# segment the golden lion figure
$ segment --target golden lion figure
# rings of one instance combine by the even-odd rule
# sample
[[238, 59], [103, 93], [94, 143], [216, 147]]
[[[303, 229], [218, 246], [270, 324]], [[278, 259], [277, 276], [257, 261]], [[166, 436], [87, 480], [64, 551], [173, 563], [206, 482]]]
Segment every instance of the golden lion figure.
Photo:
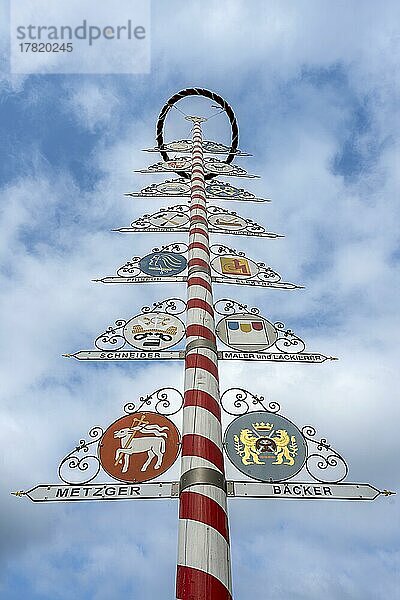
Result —
[[[290, 438], [286, 430], [281, 429], [276, 432], [278, 435], [272, 438], [277, 446], [276, 456], [276, 460], [271, 464], [285, 464], [291, 466], [295, 463], [294, 458], [297, 454], [297, 446], [295, 436], [291, 436]], [[291, 450], [288, 446], [291, 441]], [[283, 460], [286, 459], [286, 462]]]
[[[241, 456], [242, 463], [245, 465], [258, 464], [266, 464], [259, 457], [260, 452], [257, 448], [256, 443], [258, 438], [254, 436], [250, 429], [242, 429], [239, 436], [234, 436], [235, 447], [237, 454]], [[286, 430], [281, 429], [276, 431], [276, 436], [270, 438], [275, 443], [276, 449], [274, 452], [276, 459], [272, 464], [282, 464], [290, 466], [294, 465], [294, 458], [297, 454], [298, 449], [295, 436], [289, 436]]]
[[[257, 449], [255, 444], [256, 444], [258, 438], [253, 435], [250, 429], [243, 429], [240, 433], [240, 440], [236, 434], [234, 437], [235, 445], [237, 453], [242, 457], [241, 460], [244, 465], [255, 464], [265, 464], [264, 462], [260, 461]], [[252, 459], [253, 463], [248, 461]], [[241, 444], [243, 447], [241, 448]]]

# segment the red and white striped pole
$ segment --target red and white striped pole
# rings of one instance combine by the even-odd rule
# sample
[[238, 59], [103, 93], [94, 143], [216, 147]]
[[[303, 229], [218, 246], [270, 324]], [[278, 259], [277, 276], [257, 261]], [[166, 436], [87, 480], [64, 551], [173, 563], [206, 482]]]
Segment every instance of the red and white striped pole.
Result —
[[178, 555], [176, 597], [180, 600], [232, 600], [229, 530], [228, 525], [226, 485], [222, 447], [222, 435], [217, 354], [212, 289], [202, 141], [201, 118], [187, 117], [193, 124], [193, 138], [191, 184], [187, 299], [187, 342], [186, 347], [181, 466]]

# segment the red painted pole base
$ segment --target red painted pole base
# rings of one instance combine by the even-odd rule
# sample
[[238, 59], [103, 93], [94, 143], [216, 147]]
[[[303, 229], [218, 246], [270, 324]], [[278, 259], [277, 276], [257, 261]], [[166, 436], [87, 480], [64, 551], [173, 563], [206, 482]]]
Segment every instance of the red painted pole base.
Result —
[[176, 589], [176, 596], [178, 600], [232, 600], [232, 596], [224, 585], [217, 579], [211, 575], [199, 570], [188, 567], [178, 566], [177, 572]]

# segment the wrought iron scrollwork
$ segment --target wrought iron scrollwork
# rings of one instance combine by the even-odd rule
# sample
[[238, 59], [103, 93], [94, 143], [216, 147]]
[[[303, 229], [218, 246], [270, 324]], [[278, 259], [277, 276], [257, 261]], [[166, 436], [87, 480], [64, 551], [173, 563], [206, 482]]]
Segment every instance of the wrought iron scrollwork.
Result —
[[121, 319], [115, 320], [115, 326], [110, 326], [101, 334], [95, 339], [94, 344], [99, 350], [119, 350], [123, 348], [127, 342], [123, 334], [123, 329], [127, 322], [128, 321]]
[[151, 226], [150, 220], [149, 220], [152, 215], [150, 214], [144, 214], [139, 218], [134, 221], [131, 222], [130, 227], [135, 230], [145, 230]]
[[147, 410], [151, 410], [164, 416], [171, 416], [177, 414], [182, 409], [184, 400], [183, 396], [180, 391], [172, 387], [166, 387], [157, 390], [148, 396], [140, 397], [136, 403], [130, 402], [124, 405], [124, 409], [125, 413], [130, 414]]
[[171, 252], [182, 253], [182, 254], [188, 251], [188, 245], [185, 243], [175, 242], [170, 244], [155, 248], [152, 249], [151, 252], [161, 252], [166, 251]]
[[335, 450], [331, 446], [325, 438], [318, 439], [314, 439], [316, 435], [316, 430], [313, 426], [307, 425], [302, 428], [302, 433], [305, 439], [316, 447], [316, 452], [309, 453], [307, 457], [305, 466], [308, 473], [313, 479], [322, 483], [339, 483], [345, 479], [348, 473], [348, 466], [344, 458]]
[[216, 313], [225, 316], [241, 313], [246, 313], [259, 314], [259, 309], [254, 307], [249, 309], [247, 305], [243, 304], [231, 299], [224, 298], [217, 301], [214, 305], [214, 309]]
[[128, 260], [125, 264], [118, 268], [116, 272], [117, 276], [122, 277], [135, 277], [139, 275], [141, 271], [139, 264], [142, 257], [132, 257], [132, 259]]
[[174, 315], [178, 315], [184, 313], [186, 309], [186, 302], [179, 298], [171, 298], [155, 303], [151, 307], [146, 306], [141, 308], [143, 313], [152, 312], [164, 312], [168, 314]]
[[187, 205], [179, 204], [170, 207], [164, 208], [164, 207], [159, 209], [159, 210], [156, 214], [172, 211], [182, 212], [183, 213], [188, 214], [190, 210], [189, 206]]
[[229, 247], [225, 245], [219, 244], [215, 244], [210, 247], [210, 249], [211, 253], [217, 256], [228, 254], [237, 256], [241, 257], [245, 257], [245, 253]]
[[[72, 485], [83, 485], [88, 483], [94, 479], [99, 473], [101, 466], [97, 455], [93, 454], [89, 454], [89, 448], [100, 440], [105, 431], [99, 426], [94, 426], [88, 433], [90, 440], [81, 439], [75, 449], [65, 456], [61, 461], [58, 468], [58, 474], [61, 480], [67, 484]], [[75, 474], [78, 477], [70, 477]]]
[[256, 264], [259, 269], [257, 276], [258, 279], [271, 283], [277, 283], [282, 281], [282, 276], [264, 263], [260, 262]]
[[304, 351], [306, 347], [305, 343], [302, 339], [295, 335], [291, 329], [285, 330], [285, 325], [281, 322], [275, 322], [274, 326], [278, 333], [278, 338], [275, 343], [276, 348], [280, 351], [287, 354], [295, 354], [300, 353]]
[[258, 396], [242, 388], [229, 388], [220, 396], [220, 402], [224, 412], [232, 416], [241, 416], [255, 410], [263, 409], [266, 411], [273, 413], [279, 413], [280, 409], [280, 405], [276, 402], [271, 400], [267, 405], [264, 396]]

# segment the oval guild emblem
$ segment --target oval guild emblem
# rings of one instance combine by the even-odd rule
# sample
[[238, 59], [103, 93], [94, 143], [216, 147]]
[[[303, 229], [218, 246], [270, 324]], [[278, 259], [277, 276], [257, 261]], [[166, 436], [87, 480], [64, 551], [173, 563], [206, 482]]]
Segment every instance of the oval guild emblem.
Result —
[[168, 470], [175, 461], [178, 455], [180, 444], [180, 435], [174, 423], [162, 415], [150, 412], [141, 412], [122, 417], [108, 427], [101, 439], [98, 448], [99, 459], [104, 470], [113, 478], [121, 481], [132, 482], [143, 482], [154, 478]]
[[276, 414], [265, 411], [258, 411], [245, 414], [232, 421], [226, 430], [224, 444], [228, 457], [237, 469], [251, 478], [266, 482], [287, 480], [297, 474], [304, 466], [307, 456], [307, 446], [304, 436], [296, 426], [286, 418]]

